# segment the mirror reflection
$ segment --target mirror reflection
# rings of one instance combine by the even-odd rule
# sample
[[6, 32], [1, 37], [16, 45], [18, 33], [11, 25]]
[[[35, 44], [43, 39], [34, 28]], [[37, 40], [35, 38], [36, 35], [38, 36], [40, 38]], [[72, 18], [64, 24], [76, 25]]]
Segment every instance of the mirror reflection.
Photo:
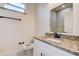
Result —
[[73, 15], [73, 4], [71, 3], [65, 3], [51, 10], [51, 19], [50, 20], [51, 32], [61, 32], [68, 33], [72, 33], [72, 29], [73, 21], [72, 19]]

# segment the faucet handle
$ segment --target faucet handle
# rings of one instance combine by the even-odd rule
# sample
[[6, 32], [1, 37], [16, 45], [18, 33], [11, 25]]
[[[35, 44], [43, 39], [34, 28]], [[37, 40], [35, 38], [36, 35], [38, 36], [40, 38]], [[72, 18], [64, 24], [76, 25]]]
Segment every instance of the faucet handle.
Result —
[[55, 32], [54, 35], [55, 38], [60, 38], [60, 34], [59, 34]]

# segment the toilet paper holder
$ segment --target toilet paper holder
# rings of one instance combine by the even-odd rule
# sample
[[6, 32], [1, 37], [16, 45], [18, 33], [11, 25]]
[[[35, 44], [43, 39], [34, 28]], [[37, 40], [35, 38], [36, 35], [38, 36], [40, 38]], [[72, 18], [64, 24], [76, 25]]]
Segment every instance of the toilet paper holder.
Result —
[[26, 42], [20, 42], [17, 44], [21, 45], [22, 43], [22, 45]]

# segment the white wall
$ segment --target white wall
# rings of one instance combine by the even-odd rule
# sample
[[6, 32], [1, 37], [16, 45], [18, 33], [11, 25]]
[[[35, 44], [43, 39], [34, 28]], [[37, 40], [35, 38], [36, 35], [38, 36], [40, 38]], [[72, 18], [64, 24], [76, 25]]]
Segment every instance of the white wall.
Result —
[[47, 3], [40, 3], [38, 4], [37, 5], [37, 22], [36, 20], [37, 26], [37, 35], [43, 35], [45, 34], [43, 33], [50, 32], [50, 25], [49, 24], [50, 20], [49, 22], [50, 18], [50, 14], [49, 10], [48, 5]]
[[9, 19], [0, 19], [0, 53], [1, 55], [4, 51], [4, 54], [6, 52], [15, 51], [19, 50], [18, 46], [18, 42], [22, 41], [27, 42], [31, 41], [33, 36], [35, 35], [35, 24], [36, 26], [35, 21], [35, 4], [27, 4], [28, 6], [28, 10], [27, 14], [24, 15], [24, 14], [19, 13], [7, 10], [0, 9], [0, 15], [8, 16], [11, 17], [18, 18], [22, 19], [22, 21], [18, 21]]

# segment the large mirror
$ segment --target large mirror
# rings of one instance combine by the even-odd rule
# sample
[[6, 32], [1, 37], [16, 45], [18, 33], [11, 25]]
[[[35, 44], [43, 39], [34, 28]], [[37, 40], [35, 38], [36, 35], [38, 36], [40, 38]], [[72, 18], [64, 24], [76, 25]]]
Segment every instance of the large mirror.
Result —
[[68, 33], [72, 33], [72, 29], [73, 25], [72, 27], [73, 23], [73, 4], [71, 3], [65, 3], [55, 8], [50, 11], [51, 13], [51, 17], [50, 22], [51, 32], [59, 32]]

